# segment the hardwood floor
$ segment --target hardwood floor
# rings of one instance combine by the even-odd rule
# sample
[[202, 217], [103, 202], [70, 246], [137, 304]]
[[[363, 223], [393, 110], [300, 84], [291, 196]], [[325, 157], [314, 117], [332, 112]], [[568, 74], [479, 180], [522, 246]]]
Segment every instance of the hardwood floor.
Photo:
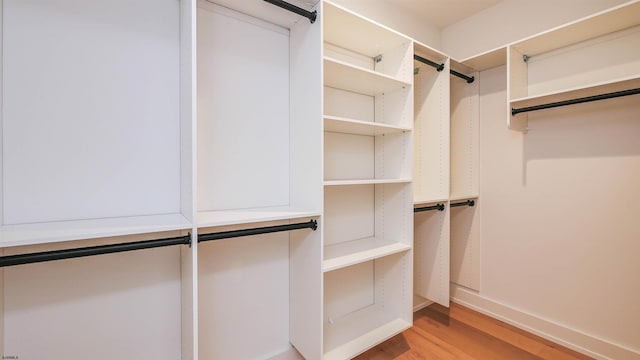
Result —
[[471, 360], [498, 360], [502, 359], [515, 360], [523, 359], [586, 360], [591, 358], [527, 332], [459, 305], [452, 303], [450, 309], [434, 304], [415, 313], [413, 327], [357, 357], [357, 360], [421, 359], [438, 360], [452, 359]]

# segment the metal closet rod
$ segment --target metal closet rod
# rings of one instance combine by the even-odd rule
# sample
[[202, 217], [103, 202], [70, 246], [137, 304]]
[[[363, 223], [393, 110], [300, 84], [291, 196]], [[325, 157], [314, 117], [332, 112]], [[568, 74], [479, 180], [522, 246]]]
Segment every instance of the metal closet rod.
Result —
[[[414, 54], [414, 60], [418, 61], [430, 66], [434, 67], [439, 72], [443, 70], [444, 68], [444, 64], [439, 64], [435, 62], [420, 56]], [[452, 69], [451, 68], [450, 73], [450, 74], [461, 78], [467, 81], [467, 83], [473, 83], [476, 77], [472, 76], [468, 76]]]
[[0, 267], [19, 265], [65, 259], [82, 257], [122, 252], [144, 249], [154, 248], [178, 245], [191, 245], [191, 234], [185, 236], [161, 239], [114, 244], [104, 245], [71, 249], [67, 249], [15, 255], [5, 256], [0, 257]]
[[576, 104], [589, 102], [608, 99], [632, 95], [640, 94], [640, 88], [635, 88], [637, 89], [632, 89], [620, 91], [585, 97], [562, 101], [550, 103], [527, 107], [519, 108], [512, 108], [511, 112], [513, 117], [514, 116], [520, 113], [528, 112], [557, 107]]
[[207, 241], [211, 241], [232, 238], [246, 236], [263, 234], [309, 228], [315, 231], [317, 228], [317, 220], [311, 220], [307, 222], [272, 226], [255, 228], [236, 230], [198, 235], [198, 243]]
[[310, 23], [314, 23], [317, 18], [317, 11], [311, 12], [299, 7], [281, 0], [263, 0], [265, 1], [279, 7], [289, 11], [305, 17], [309, 19]]
[[454, 203], [450, 204], [450, 207], [454, 207], [467, 206], [471, 207], [475, 206], [475, 200], [467, 200], [467, 201], [456, 203]]
[[416, 213], [418, 212], [429, 211], [433, 210], [444, 211], [445, 207], [444, 204], [438, 203], [437, 205], [422, 207], [414, 208], [414, 212]]

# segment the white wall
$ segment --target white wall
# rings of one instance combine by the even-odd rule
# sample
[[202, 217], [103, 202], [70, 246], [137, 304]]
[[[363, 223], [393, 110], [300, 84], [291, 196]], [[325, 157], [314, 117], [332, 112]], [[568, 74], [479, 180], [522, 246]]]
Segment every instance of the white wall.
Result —
[[543, 31], [626, 2], [625, 0], [505, 0], [475, 15], [442, 29], [441, 45], [440, 49], [454, 58], [460, 60], [467, 58]]
[[640, 128], [637, 115], [640, 110], [637, 97], [622, 98], [529, 114], [529, 133], [524, 134], [506, 129], [506, 72], [504, 66], [480, 73], [480, 194], [482, 254], [481, 291], [477, 293], [454, 289], [453, 296], [485, 311], [504, 315], [514, 321], [591, 351], [617, 359], [640, 359], [640, 263], [636, 260], [640, 250], [640, 229], [637, 225], [637, 215], [640, 211], [640, 144], [637, 140]]
[[437, 27], [427, 22], [384, 1], [376, 0], [333, 0], [333, 2], [348, 9], [397, 31], [400, 32], [433, 48], [441, 48], [441, 32]]

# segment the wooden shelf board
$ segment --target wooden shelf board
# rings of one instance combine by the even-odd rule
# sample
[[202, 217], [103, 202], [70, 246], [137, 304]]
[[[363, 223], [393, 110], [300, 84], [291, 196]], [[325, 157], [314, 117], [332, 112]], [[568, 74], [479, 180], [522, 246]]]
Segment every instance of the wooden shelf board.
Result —
[[389, 92], [395, 91], [412, 85], [411, 84], [390, 76], [370, 70], [352, 65], [348, 63], [324, 56], [324, 83], [327, 86], [365, 95], [374, 96]]
[[324, 1], [324, 11], [321, 17], [324, 22], [324, 41], [331, 44], [365, 55], [372, 58], [409, 42], [409, 38], [389, 28], [364, 18], [363, 17], [330, 2]]
[[198, 221], [197, 225], [199, 228], [219, 226], [245, 224], [272, 221], [295, 219], [319, 217], [321, 212], [304, 211], [300, 211], [286, 207], [276, 207], [272, 208], [247, 209], [235, 210], [213, 211], [199, 211], [197, 217]]
[[372, 305], [347, 315], [337, 320], [332, 324], [325, 324], [324, 346], [326, 350], [324, 356], [324, 360], [342, 359], [349, 359], [411, 327], [411, 323], [388, 312], [382, 307], [378, 305]]
[[336, 116], [324, 115], [324, 130], [328, 132], [332, 132], [371, 136], [375, 136], [394, 133], [399, 133], [407, 131], [411, 131], [411, 128], [371, 122], [345, 118]]
[[364, 185], [387, 184], [410, 183], [411, 179], [404, 178], [400, 179], [361, 179], [339, 180], [325, 180], [324, 183], [325, 186], [335, 186], [358, 185]]
[[637, 88], [640, 88], [640, 74], [637, 75], [594, 84], [586, 86], [573, 88], [531, 96], [514, 99], [510, 101], [511, 108], [520, 108], [562, 101], [585, 97], [607, 93], [620, 91]]
[[500, 47], [465, 59], [459, 62], [477, 71], [482, 71], [501, 66], [506, 65], [506, 58], [507, 54], [506, 47]]
[[0, 248], [51, 243], [78, 240], [149, 233], [179, 230], [192, 229], [192, 224], [181, 214], [165, 214], [157, 215], [125, 217], [67, 221], [1, 226], [0, 231]]
[[337, 244], [325, 246], [324, 251], [323, 271], [326, 272], [357, 264], [379, 258], [401, 252], [410, 250], [411, 246], [408, 244], [397, 242], [391, 240], [375, 237], [353, 240]]
[[640, 1], [636, 0], [629, 3], [620, 5], [612, 8], [566, 24], [532, 36], [523, 40], [513, 43], [511, 46], [515, 48], [521, 53], [526, 55], [533, 56], [587, 40], [635, 26], [640, 25]]

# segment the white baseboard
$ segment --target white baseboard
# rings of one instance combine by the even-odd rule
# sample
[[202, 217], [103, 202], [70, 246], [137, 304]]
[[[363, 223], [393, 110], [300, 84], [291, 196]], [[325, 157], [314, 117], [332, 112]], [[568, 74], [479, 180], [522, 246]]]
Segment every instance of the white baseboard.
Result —
[[482, 296], [473, 291], [451, 284], [451, 300], [459, 304], [544, 338], [599, 360], [640, 360], [640, 351], [628, 348], [593, 336], [509, 306]]

